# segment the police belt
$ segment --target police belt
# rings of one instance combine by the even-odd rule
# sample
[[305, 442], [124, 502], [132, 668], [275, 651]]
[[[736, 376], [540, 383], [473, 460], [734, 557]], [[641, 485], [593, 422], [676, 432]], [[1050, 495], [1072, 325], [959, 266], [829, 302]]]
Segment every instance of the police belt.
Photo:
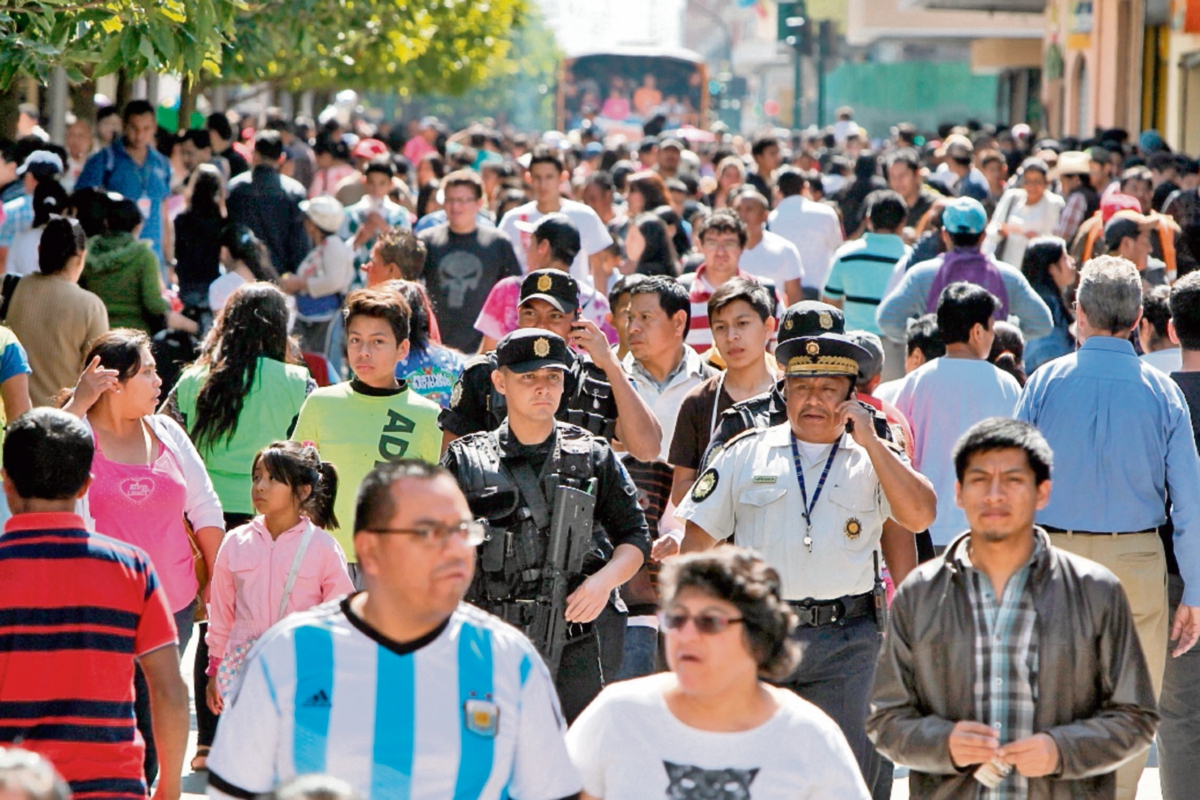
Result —
[[859, 595], [849, 596], [827, 601], [806, 600], [802, 601], [787, 601], [799, 618], [798, 627], [819, 627], [836, 624], [874, 615], [874, 605], [872, 593], [868, 592]]

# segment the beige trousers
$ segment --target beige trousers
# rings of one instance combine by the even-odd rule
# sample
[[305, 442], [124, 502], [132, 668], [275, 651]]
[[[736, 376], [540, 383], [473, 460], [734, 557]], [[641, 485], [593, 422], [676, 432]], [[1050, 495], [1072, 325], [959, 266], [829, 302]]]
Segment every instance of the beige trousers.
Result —
[[[1108, 568], [1117, 576], [1128, 598], [1135, 625], [1149, 671], [1156, 700], [1160, 695], [1166, 662], [1169, 613], [1167, 598], [1167, 574], [1165, 552], [1157, 531], [1113, 535], [1050, 533], [1052, 544], [1064, 550], [1092, 560]], [[1134, 800], [1148, 752], [1117, 769], [1117, 800]]]

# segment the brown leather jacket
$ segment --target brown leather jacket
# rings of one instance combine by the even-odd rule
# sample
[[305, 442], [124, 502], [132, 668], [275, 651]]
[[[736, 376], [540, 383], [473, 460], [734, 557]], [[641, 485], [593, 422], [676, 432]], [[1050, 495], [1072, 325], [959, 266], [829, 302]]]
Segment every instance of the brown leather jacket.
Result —
[[[1052, 777], [1029, 780], [1029, 800], [1115, 798], [1114, 769], [1151, 746], [1159, 717], [1150, 679], [1124, 591], [1113, 574], [1100, 565], [1052, 547], [1044, 531], [1035, 529], [1046, 545], [1037, 556], [1029, 578], [1038, 617], [1039, 661], [1035, 731], [1052, 735], [1060, 751], [1059, 771]], [[965, 577], [953, 555], [969, 536], [963, 535], [948, 547], [944, 556], [919, 566], [902, 584], [892, 606], [890, 623], [879, 658], [867, 731], [878, 750], [899, 764], [909, 766], [911, 798], [973, 798], [978, 785], [969, 770], [956, 769], [949, 754], [948, 737], [956, 721], [974, 719], [973, 682], [973, 623]]]

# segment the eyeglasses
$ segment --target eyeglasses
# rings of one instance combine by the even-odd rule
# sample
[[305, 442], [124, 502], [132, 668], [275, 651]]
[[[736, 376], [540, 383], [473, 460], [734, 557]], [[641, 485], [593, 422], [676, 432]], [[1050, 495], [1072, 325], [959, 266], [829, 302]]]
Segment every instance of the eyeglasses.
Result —
[[385, 529], [369, 528], [364, 531], [376, 534], [405, 534], [414, 536], [427, 546], [444, 546], [453, 536], [462, 535], [465, 545], [472, 546], [477, 546], [487, 539], [486, 527], [481, 523], [474, 521], [466, 521], [453, 525], [434, 525], [415, 528], [403, 528]]
[[694, 616], [686, 612], [660, 612], [658, 618], [661, 626], [668, 630], [682, 630], [691, 619], [700, 635], [713, 635], [725, 632], [731, 624], [743, 622], [743, 618], [729, 618], [714, 614], [699, 614]]

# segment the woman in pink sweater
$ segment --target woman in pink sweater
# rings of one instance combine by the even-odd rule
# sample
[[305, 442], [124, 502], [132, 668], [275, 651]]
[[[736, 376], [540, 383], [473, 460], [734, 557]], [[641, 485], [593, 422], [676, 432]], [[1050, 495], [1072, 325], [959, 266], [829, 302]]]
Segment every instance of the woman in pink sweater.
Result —
[[209, 625], [206, 640], [210, 651], [206, 700], [214, 714], [219, 714], [252, 645], [268, 628], [290, 613], [305, 610], [353, 590], [342, 548], [324, 528], [338, 526], [333, 511], [338, 479], [333, 465], [322, 461], [312, 444], [281, 441], [272, 443], [257, 454], [252, 468], [252, 499], [257, 515], [251, 522], [227, 533], [214, 564], [208, 613]]

